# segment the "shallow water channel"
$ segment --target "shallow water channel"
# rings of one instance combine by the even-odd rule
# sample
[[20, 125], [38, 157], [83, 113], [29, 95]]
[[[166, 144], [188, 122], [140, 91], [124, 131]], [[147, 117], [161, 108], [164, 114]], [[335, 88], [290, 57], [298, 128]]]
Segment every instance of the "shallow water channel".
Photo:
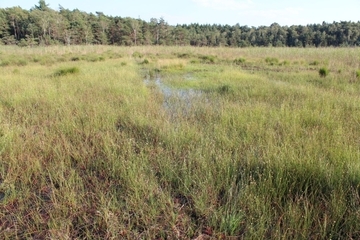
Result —
[[191, 89], [182, 89], [172, 88], [168, 86], [162, 82], [160, 77], [156, 77], [155, 79], [149, 79], [143, 80], [147, 86], [155, 85], [159, 90], [163, 96], [163, 106], [166, 111], [170, 116], [171, 118], [184, 117], [189, 117], [194, 111], [199, 103], [204, 102], [208, 102], [204, 95], [202, 91]]

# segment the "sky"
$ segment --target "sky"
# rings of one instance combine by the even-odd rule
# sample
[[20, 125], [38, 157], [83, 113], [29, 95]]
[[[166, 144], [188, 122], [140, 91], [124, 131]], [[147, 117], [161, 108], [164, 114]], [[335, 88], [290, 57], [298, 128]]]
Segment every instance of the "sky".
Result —
[[[77, 9], [89, 13], [102, 12], [106, 15], [113, 16], [139, 18], [148, 22], [152, 18], [162, 18], [171, 25], [196, 23], [203, 24], [210, 24], [233, 25], [237, 24], [250, 26], [269, 26], [273, 23], [277, 23], [283, 26], [298, 25], [303, 25], [326, 22], [330, 23], [344, 21], [352, 21], [356, 22], [360, 21], [360, 0], [250, 0], [142, 0], [89, 0], [85, 1], [75, 0], [45, 0], [49, 7], [55, 10], [59, 10], [59, 5], [70, 10]], [[29, 10], [38, 3], [38, 0], [0, 0], [0, 8], [5, 8], [19, 6], [24, 9]]]

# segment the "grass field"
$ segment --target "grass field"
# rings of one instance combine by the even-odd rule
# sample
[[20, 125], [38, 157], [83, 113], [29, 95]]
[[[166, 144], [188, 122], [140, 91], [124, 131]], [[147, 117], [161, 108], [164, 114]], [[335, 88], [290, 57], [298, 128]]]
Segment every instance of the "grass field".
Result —
[[[360, 239], [360, 48], [295, 49], [289, 48], [249, 48], [245, 49], [170, 47], [120, 47], [88, 46], [33, 48], [19, 48], [0, 46], [0, 239], [254, 239]], [[321, 76], [320, 69], [327, 70]]]

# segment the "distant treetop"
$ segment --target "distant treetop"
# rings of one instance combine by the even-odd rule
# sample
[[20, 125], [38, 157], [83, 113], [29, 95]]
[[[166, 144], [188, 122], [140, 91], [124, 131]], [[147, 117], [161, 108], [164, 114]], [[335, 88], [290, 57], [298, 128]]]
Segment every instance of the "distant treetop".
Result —
[[53, 45], [57, 44], [68, 45], [97, 44], [123, 45], [127, 46], [138, 45], [183, 45], [217, 47], [215, 46], [244, 47], [268, 46], [277, 47], [297, 47], [360, 46], [360, 22], [345, 22], [347, 21], [329, 23], [323, 22], [319, 24], [284, 26], [274, 23], [269, 26], [250, 27], [237, 24], [233, 26], [214, 24], [180, 24], [173, 26], [168, 24], [163, 17], [157, 18], [151, 18], [149, 22], [139, 19], [108, 16], [99, 10], [94, 14], [76, 10], [69, 10], [60, 5], [58, 11], [51, 9], [45, 0], [40, 0], [30, 11], [17, 7], [0, 9], [0, 44], [24, 46], [43, 45]]

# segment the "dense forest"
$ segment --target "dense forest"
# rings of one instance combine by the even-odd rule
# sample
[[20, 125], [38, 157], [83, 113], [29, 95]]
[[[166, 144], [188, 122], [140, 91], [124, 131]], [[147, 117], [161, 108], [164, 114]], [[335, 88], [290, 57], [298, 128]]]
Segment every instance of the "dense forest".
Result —
[[40, 0], [31, 10], [25, 10], [20, 7], [0, 8], [0, 44], [24, 46], [45, 45], [54, 45], [58, 44], [69, 45], [94, 44], [131, 46], [136, 45], [171, 45], [214, 46], [247, 47], [254, 46], [295, 47], [360, 46], [360, 22], [338, 22], [317, 24], [284, 26], [274, 23], [270, 26], [248, 27], [237, 24], [233, 26], [227, 25], [194, 24], [170, 26], [163, 18], [152, 18], [149, 22], [139, 19], [108, 16], [101, 12], [87, 13], [77, 9], [73, 10], [66, 9], [60, 5], [58, 11], [51, 9], [44, 0]]

